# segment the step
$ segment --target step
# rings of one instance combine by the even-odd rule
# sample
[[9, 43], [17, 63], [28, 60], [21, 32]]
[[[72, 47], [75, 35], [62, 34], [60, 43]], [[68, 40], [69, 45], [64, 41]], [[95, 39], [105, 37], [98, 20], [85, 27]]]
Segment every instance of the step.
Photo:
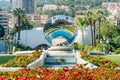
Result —
[[73, 47], [60, 46], [53, 46], [48, 49], [50, 51], [69, 51], [73, 50]]
[[59, 65], [54, 65], [50, 64], [52, 65], [46, 64], [43, 66], [48, 67], [52, 67], [56, 68], [67, 67], [71, 67], [77, 65], [75, 64], [71, 64]]
[[77, 60], [76, 62], [76, 58], [72, 57], [48, 57], [45, 59], [45, 63], [49, 64], [47, 63], [52, 64], [67, 64], [65, 63], [70, 64], [74, 64], [72, 63], [76, 64]]
[[74, 54], [72, 53], [68, 53], [58, 52], [60, 53], [56, 52], [52, 52], [54, 53], [48, 53], [47, 56], [50, 57], [48, 56], [53, 57], [65, 57], [63, 56], [70, 57], [74, 57]]

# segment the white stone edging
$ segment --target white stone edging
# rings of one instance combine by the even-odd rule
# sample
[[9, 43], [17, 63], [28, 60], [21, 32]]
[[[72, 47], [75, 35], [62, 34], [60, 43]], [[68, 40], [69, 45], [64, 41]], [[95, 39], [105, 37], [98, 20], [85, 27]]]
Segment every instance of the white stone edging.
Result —
[[18, 71], [23, 69], [25, 68], [19, 67], [0, 67], [0, 71], [4, 72], [9, 71]]
[[92, 69], [97, 68], [99, 67], [95, 65], [88, 62], [81, 58], [80, 52], [78, 51], [76, 51], [75, 56], [77, 60], [77, 64], [88, 64], [84, 67], [87, 68]]
[[41, 56], [35, 61], [27, 65], [27, 68], [33, 68], [37, 67], [45, 65], [44, 64], [44, 60], [46, 57], [46, 53], [47, 52], [43, 51]]

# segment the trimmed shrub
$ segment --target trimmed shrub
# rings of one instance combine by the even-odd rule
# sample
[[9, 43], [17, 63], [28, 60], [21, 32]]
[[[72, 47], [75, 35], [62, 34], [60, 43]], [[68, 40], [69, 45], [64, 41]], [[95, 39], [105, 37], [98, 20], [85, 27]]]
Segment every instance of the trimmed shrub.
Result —
[[87, 51], [82, 51], [84, 52], [80, 52], [82, 58], [91, 63], [96, 65], [100, 67], [109, 68], [114, 68], [112, 69], [119, 67], [120, 67], [120, 65], [115, 63], [116, 62], [111, 61], [100, 56], [90, 56], [88, 52], [87, 54]]
[[10, 60], [4, 64], [1, 64], [1, 66], [8, 67], [25, 67], [30, 63], [34, 61], [39, 58], [42, 52], [43, 51], [35, 51], [37, 52], [33, 52], [32, 55], [33, 56], [17, 56], [13, 59]]

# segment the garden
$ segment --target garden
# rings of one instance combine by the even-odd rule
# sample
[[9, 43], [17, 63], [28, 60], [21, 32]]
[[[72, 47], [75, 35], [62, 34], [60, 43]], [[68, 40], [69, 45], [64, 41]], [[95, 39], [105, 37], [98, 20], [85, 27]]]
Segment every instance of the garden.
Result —
[[117, 63], [105, 58], [102, 56], [95, 56], [91, 55], [86, 51], [84, 51], [80, 52], [81, 57], [87, 61], [89, 61], [89, 62], [98, 66], [98, 68], [93, 69], [85, 68], [85, 65], [88, 65], [86, 64], [77, 64], [71, 68], [66, 67], [57, 69], [51, 68], [42, 67], [42, 66], [32, 69], [26, 68], [26, 65], [36, 60], [41, 55], [42, 51], [35, 51], [37, 52], [33, 52], [31, 56], [15, 56], [9, 60], [10, 61], [4, 63], [4, 65], [2, 62], [1, 66], [10, 67], [24, 67], [24, 69], [19, 71], [11, 72], [0, 72], [0, 80], [61, 80], [59, 79], [66, 80], [120, 80], [120, 70], [115, 68], [120, 67], [120, 64]]

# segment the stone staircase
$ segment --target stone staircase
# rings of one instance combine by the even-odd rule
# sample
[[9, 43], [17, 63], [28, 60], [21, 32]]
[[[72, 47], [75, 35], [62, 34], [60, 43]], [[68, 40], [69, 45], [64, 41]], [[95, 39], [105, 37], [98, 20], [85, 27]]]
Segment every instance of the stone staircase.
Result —
[[70, 67], [75, 66], [77, 62], [77, 58], [76, 60], [74, 53], [73, 55], [72, 49], [71, 52], [69, 49], [68, 51], [64, 50], [65, 51], [48, 51], [47, 56], [44, 61], [44, 66], [47, 67], [52, 67], [56, 68], [67, 67], [65, 66]]

